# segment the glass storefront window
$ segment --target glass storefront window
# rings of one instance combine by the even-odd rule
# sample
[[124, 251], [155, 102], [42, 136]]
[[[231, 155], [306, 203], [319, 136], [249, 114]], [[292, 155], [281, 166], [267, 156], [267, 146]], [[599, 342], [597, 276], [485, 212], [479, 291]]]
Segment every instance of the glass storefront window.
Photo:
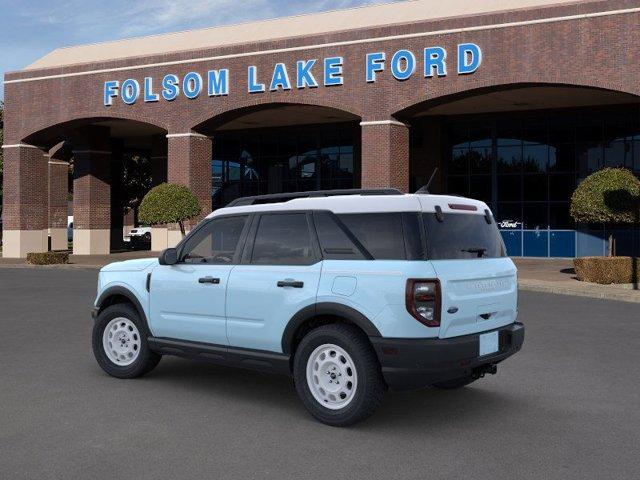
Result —
[[520, 145], [502, 146], [498, 146], [497, 151], [497, 169], [498, 173], [520, 173], [522, 169], [522, 146], [520, 142]]
[[483, 173], [490, 174], [492, 169], [492, 150], [490, 145], [487, 147], [474, 147], [470, 149], [468, 154], [470, 162], [471, 174]]
[[220, 132], [215, 137], [213, 144], [212, 179], [212, 202], [214, 210], [225, 205], [230, 201], [241, 196], [323, 189], [354, 188], [357, 184], [355, 176], [355, 158], [360, 136], [358, 124], [342, 124], [323, 127], [305, 127], [267, 130], [257, 129], [241, 131]]
[[524, 172], [537, 173], [543, 173], [547, 171], [549, 152], [549, 146], [545, 144], [535, 145], [525, 144], [523, 148], [523, 168]]
[[523, 199], [526, 201], [548, 201], [548, 179], [547, 175], [541, 174], [528, 174], [523, 176]]
[[449, 143], [450, 160], [445, 163], [445, 193], [464, 195], [483, 200], [492, 207], [502, 230], [539, 229], [571, 230], [576, 228], [569, 212], [570, 198], [579, 181], [591, 173], [606, 166], [631, 168], [640, 176], [640, 107], [627, 105], [607, 108], [596, 108], [543, 112], [502, 113], [480, 117], [460, 117], [446, 126]]
[[604, 164], [608, 167], [622, 167], [633, 168], [633, 153], [632, 149], [633, 145], [632, 141], [622, 140], [617, 140], [609, 143], [604, 146]]
[[498, 201], [522, 201], [522, 179], [520, 175], [498, 175], [497, 180]]

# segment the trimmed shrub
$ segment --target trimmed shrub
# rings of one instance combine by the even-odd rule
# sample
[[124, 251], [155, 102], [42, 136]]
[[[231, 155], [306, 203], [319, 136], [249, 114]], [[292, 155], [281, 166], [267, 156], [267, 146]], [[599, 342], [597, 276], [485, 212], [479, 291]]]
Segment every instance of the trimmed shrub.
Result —
[[623, 168], [605, 168], [590, 175], [578, 185], [571, 198], [571, 215], [576, 222], [595, 223], [623, 223], [630, 224], [635, 222], [640, 198], [640, 182], [631, 171]]
[[33, 253], [27, 253], [27, 263], [33, 265], [45, 265], [64, 264], [68, 264], [69, 258], [69, 253], [60, 251], [49, 251], [51, 252]]
[[[632, 283], [640, 280], [640, 258], [624, 257], [582, 257], [574, 259], [574, 267], [579, 280], [601, 284], [609, 284]], [[635, 276], [633, 271], [635, 267]]]
[[143, 199], [140, 205], [139, 212], [139, 221], [144, 224], [155, 225], [178, 223], [183, 235], [185, 234], [184, 222], [201, 214], [202, 210], [196, 197], [187, 187], [174, 184], [168, 184], [164, 183], [155, 187], [148, 192]]

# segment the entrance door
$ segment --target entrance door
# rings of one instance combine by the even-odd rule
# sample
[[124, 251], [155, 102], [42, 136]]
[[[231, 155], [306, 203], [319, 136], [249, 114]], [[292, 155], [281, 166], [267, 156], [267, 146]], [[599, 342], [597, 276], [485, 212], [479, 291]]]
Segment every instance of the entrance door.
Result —
[[227, 345], [225, 307], [226, 309], [226, 292], [230, 272], [238, 262], [241, 240], [249, 216], [244, 215], [213, 219], [196, 231], [186, 242], [181, 250], [179, 262], [175, 265], [160, 265], [153, 270], [150, 286], [150, 324], [155, 336], [159, 337], [201, 342], [218, 345]]
[[[310, 213], [279, 213], [263, 214], [255, 220], [247, 242], [248, 246], [243, 264], [235, 267], [230, 275], [227, 296], [227, 331], [230, 345], [259, 350], [281, 352], [282, 335], [289, 320], [301, 309], [316, 302], [322, 263], [316, 237], [311, 228]], [[251, 246], [251, 238], [255, 239]]]

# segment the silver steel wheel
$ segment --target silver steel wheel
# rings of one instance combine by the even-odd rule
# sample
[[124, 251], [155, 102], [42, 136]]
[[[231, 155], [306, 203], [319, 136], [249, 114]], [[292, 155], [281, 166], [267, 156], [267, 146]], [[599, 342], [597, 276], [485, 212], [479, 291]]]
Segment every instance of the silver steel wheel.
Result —
[[119, 366], [128, 366], [135, 362], [140, 352], [141, 344], [140, 334], [135, 324], [129, 319], [122, 317], [118, 317], [109, 322], [103, 333], [103, 347], [106, 354], [110, 361]]
[[314, 398], [323, 406], [332, 410], [337, 410], [346, 407], [354, 398], [357, 387], [357, 373], [354, 362], [350, 356], [342, 347], [332, 344], [325, 344], [316, 348], [308, 358], [306, 372], [307, 384]]

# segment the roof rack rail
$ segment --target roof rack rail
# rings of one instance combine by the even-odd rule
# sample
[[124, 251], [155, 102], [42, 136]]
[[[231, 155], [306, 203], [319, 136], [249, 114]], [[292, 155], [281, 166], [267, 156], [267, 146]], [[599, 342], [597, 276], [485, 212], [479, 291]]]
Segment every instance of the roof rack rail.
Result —
[[232, 207], [245, 206], [270, 203], [283, 202], [295, 199], [302, 198], [327, 197], [341, 195], [368, 195], [372, 196], [379, 195], [401, 195], [404, 193], [396, 189], [388, 188], [390, 189], [354, 189], [332, 190], [323, 190], [302, 192], [284, 193], [242, 197], [231, 201], [226, 207]]

